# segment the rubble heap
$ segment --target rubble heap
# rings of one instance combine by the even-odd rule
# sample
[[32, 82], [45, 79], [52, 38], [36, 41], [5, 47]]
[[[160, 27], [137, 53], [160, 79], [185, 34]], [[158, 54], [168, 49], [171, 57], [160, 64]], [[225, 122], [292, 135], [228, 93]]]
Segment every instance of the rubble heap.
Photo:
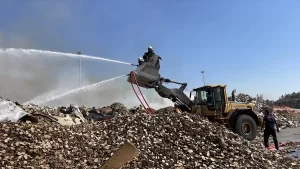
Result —
[[[53, 108], [46, 106], [40, 106], [32, 104], [27, 104], [29, 105], [20, 105], [25, 111], [32, 114], [39, 113], [45, 113], [54, 116], [65, 116], [62, 114], [67, 114], [66, 110], [68, 107], [63, 106], [59, 107], [55, 107]], [[122, 103], [115, 102], [117, 103], [114, 103], [109, 106], [105, 106], [101, 108], [97, 108], [93, 107], [91, 108], [87, 108], [84, 106], [79, 107], [82, 112], [87, 115], [91, 112], [93, 112], [101, 114], [110, 113], [111, 111], [118, 112], [119, 115], [126, 115], [129, 111]], [[129, 110], [131, 111], [132, 109]]]
[[[247, 94], [241, 93], [239, 93], [236, 97], [236, 101], [239, 102], [251, 102], [255, 103], [254, 111], [260, 113], [260, 116], [263, 116], [262, 109], [262, 107], [267, 107], [265, 106], [273, 107], [273, 105], [274, 101], [264, 100], [263, 95], [257, 95], [256, 97], [252, 97]], [[277, 110], [273, 112], [276, 117], [279, 124], [280, 128], [284, 129], [285, 128], [292, 128], [299, 127], [300, 125], [300, 115], [297, 117], [292, 115], [290, 112], [286, 111], [281, 111]], [[228, 98], [231, 99], [231, 97]]]
[[[88, 119], [92, 119], [96, 121], [102, 120], [104, 118], [99, 118], [100, 115], [107, 114], [112, 114], [108, 117], [120, 116], [124, 116], [125, 115], [145, 112], [142, 107], [142, 106], [135, 107], [130, 109], [128, 109], [121, 103], [113, 103], [112, 105], [103, 107], [102, 108], [98, 108], [92, 107], [94, 108], [79, 107], [84, 117]], [[28, 105], [22, 105], [21, 107], [27, 112], [31, 114], [40, 114], [40, 119], [38, 120], [54, 122], [48, 119], [50, 118], [45, 119], [43, 115], [47, 114], [49, 115], [56, 116], [60, 116], [62, 117], [66, 115], [66, 110], [63, 110], [63, 108], [66, 109], [66, 107], [57, 107], [53, 108], [45, 106], [40, 107], [36, 105], [30, 104]], [[281, 112], [278, 111], [274, 113], [278, 121], [280, 128], [292, 128], [299, 127], [300, 125], [300, 118], [298, 117], [293, 116], [289, 113]], [[160, 114], [164, 114], [175, 113], [176, 111], [174, 107], [170, 106], [168, 107], [162, 108], [156, 111], [156, 113]], [[259, 116], [263, 116], [262, 112]]]
[[40, 106], [32, 104], [27, 104], [29, 105], [22, 105], [19, 107], [24, 108], [22, 109], [28, 113], [33, 114], [39, 113], [43, 113], [54, 116], [55, 115], [60, 115], [58, 114], [59, 112], [57, 107], [51, 108], [53, 107], [44, 106]]
[[169, 106], [167, 107], [165, 107], [157, 110], [156, 113], [157, 114], [163, 114], [176, 113], [175, 107]]
[[300, 168], [300, 162], [285, 158], [280, 153], [276, 154], [268, 151], [263, 151], [260, 145], [252, 144], [229, 131], [221, 125], [213, 124], [206, 120], [195, 115], [174, 113], [150, 115], [139, 113], [122, 116], [105, 121], [100, 121], [96, 123], [71, 126], [64, 126], [56, 124], [41, 123], [37, 124], [27, 123], [0, 123], [1, 140], [0, 143], [0, 166], [7, 168], [34, 168], [38, 167], [45, 168], [98, 168], [127, 140], [131, 142], [137, 147], [140, 152], [138, 157], [134, 160], [127, 164], [124, 168], [236, 168], [273, 168]]
[[[288, 113], [281, 113], [283, 112], [274, 111], [273, 113], [276, 119], [280, 129], [291, 128], [295, 128], [300, 127], [300, 118], [292, 115]], [[261, 118], [263, 118], [263, 113], [258, 113], [258, 116]]]
[[96, 107], [88, 108], [84, 107], [86, 106], [78, 107], [76, 105], [72, 104], [68, 107], [63, 106], [59, 107], [55, 107], [53, 108], [45, 106], [40, 106], [32, 104], [24, 105], [20, 105], [21, 108], [32, 115], [37, 115], [43, 117], [43, 118], [39, 118], [39, 121], [49, 122], [53, 122], [54, 121], [49, 121], [49, 118], [47, 119], [44, 118], [45, 116], [54, 117], [52, 116], [59, 117], [64, 117], [69, 116], [74, 119], [79, 117], [81, 122], [86, 121], [98, 121], [105, 120], [116, 117], [117, 116], [122, 116], [138, 112], [143, 112], [143, 111], [140, 107], [136, 107], [128, 110], [122, 103], [113, 103], [113, 104], [109, 106], [105, 106], [101, 108], [94, 108]]
[[300, 118], [292, 115], [293, 114], [288, 113], [284, 113], [279, 111], [275, 112], [274, 113], [274, 114], [277, 120], [280, 127], [280, 128], [284, 129], [285, 128], [293, 128], [300, 127]]

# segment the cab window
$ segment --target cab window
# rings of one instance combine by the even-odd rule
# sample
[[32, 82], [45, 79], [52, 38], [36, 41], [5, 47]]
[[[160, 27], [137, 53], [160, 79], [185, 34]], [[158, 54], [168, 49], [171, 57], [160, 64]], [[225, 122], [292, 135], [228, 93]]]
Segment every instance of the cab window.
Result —
[[207, 92], [203, 90], [200, 90], [196, 92], [196, 93], [197, 101], [196, 99], [197, 104], [205, 105], [207, 102]]
[[222, 101], [221, 93], [221, 89], [222, 88], [218, 87], [214, 89], [214, 93], [215, 101], [218, 102]]
[[219, 87], [215, 87], [217, 88], [214, 88], [214, 106], [216, 110], [223, 110], [225, 109], [225, 105], [223, 97], [224, 97], [223, 94], [224, 96], [224, 92], [223, 88]]

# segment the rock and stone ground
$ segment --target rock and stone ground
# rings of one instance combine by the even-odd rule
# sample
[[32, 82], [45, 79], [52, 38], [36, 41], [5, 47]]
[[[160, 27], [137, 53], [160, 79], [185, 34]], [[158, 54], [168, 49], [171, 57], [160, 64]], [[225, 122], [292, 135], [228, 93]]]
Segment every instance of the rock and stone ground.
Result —
[[242, 139], [237, 135], [232, 133], [222, 126], [214, 124], [197, 116], [171, 113], [167, 115], [160, 114], [156, 115], [139, 114], [128, 116], [124, 116], [109, 120], [92, 124], [83, 124], [70, 127], [52, 124], [38, 124], [24, 123], [16, 124], [8, 123], [0, 124], [0, 129], [2, 134], [0, 146], [2, 150], [0, 154], [1, 166], [8, 168], [16, 167], [25, 168], [33, 168], [38, 166], [46, 168], [99, 168], [112, 154], [115, 151], [127, 140], [131, 142], [137, 147], [140, 152], [139, 156], [133, 161], [126, 165], [124, 168], [172, 168], [176, 167], [193, 168], [241, 168], [239, 167], [254, 168], [296, 168], [300, 166], [300, 163], [286, 158], [279, 152], [275, 152], [263, 151], [259, 145], [252, 144]]
[[[28, 122], [22, 123], [0, 123], [0, 128], [2, 135], [0, 135], [0, 167], [5, 168], [100, 168], [104, 163], [125, 141], [129, 141], [135, 145], [140, 152], [138, 157], [122, 168], [296, 168], [300, 169], [300, 161], [284, 157], [287, 150], [273, 151], [265, 151], [261, 143], [261, 136], [252, 142], [246, 141], [223, 126], [216, 123], [212, 123], [196, 115], [182, 113], [182, 114], [177, 113], [172, 106], [158, 110], [154, 115], [145, 114], [140, 108], [130, 109], [125, 108], [122, 104], [117, 103], [102, 109], [93, 109], [99, 113], [107, 113], [111, 111], [117, 112], [113, 119], [105, 120], [71, 126], [65, 126], [54, 123], [50, 123], [42, 121], [36, 124]], [[42, 111], [49, 114], [60, 114], [56, 109], [32, 107], [31, 110], [33, 114]], [[83, 113], [85, 117], [89, 117], [90, 109]], [[280, 123], [289, 124], [290, 119], [285, 119]], [[29, 107], [22, 107], [29, 112]], [[297, 147], [291, 144], [291, 148]]]

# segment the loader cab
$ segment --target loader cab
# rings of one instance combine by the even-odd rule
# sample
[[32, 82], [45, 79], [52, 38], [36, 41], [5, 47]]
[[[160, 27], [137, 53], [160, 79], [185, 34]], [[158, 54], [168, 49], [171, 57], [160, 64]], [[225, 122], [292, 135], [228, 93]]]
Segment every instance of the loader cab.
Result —
[[194, 100], [195, 104], [200, 105], [204, 109], [205, 107], [206, 111], [202, 112], [208, 115], [218, 113], [216, 114], [221, 114], [225, 111], [226, 105], [226, 96], [225, 98], [226, 93], [225, 89], [225, 85], [210, 85], [208, 86], [204, 86], [199, 88], [193, 89], [193, 92], [195, 92], [195, 98]]

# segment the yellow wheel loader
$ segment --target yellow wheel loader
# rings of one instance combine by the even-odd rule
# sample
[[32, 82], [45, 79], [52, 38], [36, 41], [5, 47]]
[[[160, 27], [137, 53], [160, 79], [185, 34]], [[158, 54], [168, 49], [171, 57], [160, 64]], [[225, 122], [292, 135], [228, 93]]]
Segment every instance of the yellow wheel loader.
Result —
[[192, 92], [195, 92], [194, 103], [195, 105], [192, 111], [192, 113], [198, 114], [202, 116], [208, 117], [211, 120], [215, 120], [228, 126], [233, 132], [237, 133], [243, 137], [248, 140], [252, 140], [256, 138], [258, 126], [261, 126], [261, 121], [253, 109], [255, 105], [251, 103], [238, 102], [234, 101], [229, 101], [227, 96], [226, 89], [226, 85], [208, 85], [194, 89], [189, 96], [191, 97]]
[[[134, 84], [135, 84], [148, 89], [153, 88], [161, 97], [170, 99], [175, 103], [175, 107], [180, 109], [180, 110], [201, 115], [201, 116], [208, 117], [208, 119], [222, 123], [228, 127], [234, 132], [237, 133], [243, 137], [248, 140], [252, 140], [256, 138], [258, 126], [261, 125], [261, 121], [253, 109], [255, 104], [249, 103], [242, 103], [233, 101], [229, 101], [227, 96], [226, 89], [226, 85], [208, 85], [197, 88], [192, 91], [189, 98], [184, 92], [184, 91], [188, 83], [181, 83], [172, 81], [169, 79], [162, 78], [159, 73], [159, 69], [156, 68], [151, 64], [145, 62], [137, 65], [137, 69], [133, 71], [137, 80]], [[163, 85], [163, 83], [173, 83], [182, 85], [180, 88], [175, 88], [171, 89]], [[194, 91], [195, 95], [194, 100], [191, 100], [191, 95]], [[129, 76], [127, 80], [129, 83], [132, 77]]]

